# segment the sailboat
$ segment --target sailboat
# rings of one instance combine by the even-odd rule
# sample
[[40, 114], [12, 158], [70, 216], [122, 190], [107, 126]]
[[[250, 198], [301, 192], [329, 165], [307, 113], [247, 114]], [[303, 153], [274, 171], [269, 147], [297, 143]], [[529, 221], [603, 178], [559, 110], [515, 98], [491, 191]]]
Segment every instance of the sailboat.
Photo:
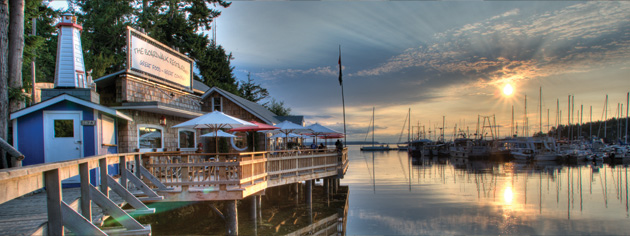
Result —
[[[405, 128], [408, 122], [410, 126], [410, 108], [406, 118], [406, 119], [403, 124], [403, 127], [401, 131], [397, 145], [397, 150], [408, 150], [409, 140], [406, 142], [402, 142], [402, 139]], [[408, 135], [410, 135], [410, 130], [408, 130]], [[406, 127], [409, 129], [410, 129], [410, 127]]]
[[[370, 146], [364, 146], [359, 149], [362, 151], [389, 151], [390, 149], [389, 145], [385, 145], [381, 144], [380, 146], [375, 146], [374, 135], [374, 127], [375, 123], [374, 114], [374, 106], [373, 108], [372, 125], [372, 145]], [[368, 132], [369, 134], [369, 130], [368, 128]]]

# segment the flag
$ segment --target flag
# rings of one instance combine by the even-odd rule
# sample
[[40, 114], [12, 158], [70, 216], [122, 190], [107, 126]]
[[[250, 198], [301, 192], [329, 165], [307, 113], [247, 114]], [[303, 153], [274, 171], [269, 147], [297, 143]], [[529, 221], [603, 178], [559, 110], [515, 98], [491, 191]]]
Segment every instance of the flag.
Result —
[[344, 85], [341, 83], [343, 83], [342, 78], [342, 72], [341, 57], [341, 51], [339, 46], [339, 58], [338, 62], [339, 66], [339, 80], [340, 86]]

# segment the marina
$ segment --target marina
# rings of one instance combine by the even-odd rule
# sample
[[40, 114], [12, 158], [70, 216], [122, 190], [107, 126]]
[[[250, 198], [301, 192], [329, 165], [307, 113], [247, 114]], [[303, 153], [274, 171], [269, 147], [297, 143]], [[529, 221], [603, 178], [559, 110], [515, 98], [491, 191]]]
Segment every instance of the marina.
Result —
[[352, 235], [433, 235], [437, 234], [460, 235], [499, 235], [503, 234], [530, 235], [625, 234], [630, 230], [628, 203], [628, 162], [565, 164], [553, 162], [533, 162], [476, 160], [448, 157], [409, 157], [406, 152], [399, 151], [381, 152], [360, 152], [357, 146], [349, 146], [350, 169], [342, 183], [350, 187], [347, 234]]
[[278, 2], [209, 0], [197, 1], [75, 1], [9, 0], [0, 5], [0, 156], [0, 235], [279, 235], [302, 236], [387, 235], [627, 235], [630, 231], [630, 194], [628, 178], [630, 163], [630, 66], [630, 2], [618, 1], [282, 1]]

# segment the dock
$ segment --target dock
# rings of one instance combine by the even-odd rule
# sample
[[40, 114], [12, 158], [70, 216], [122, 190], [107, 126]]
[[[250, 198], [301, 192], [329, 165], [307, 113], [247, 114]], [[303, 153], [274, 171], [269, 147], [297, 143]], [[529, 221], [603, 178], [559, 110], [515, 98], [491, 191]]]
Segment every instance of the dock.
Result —
[[[133, 218], [133, 214], [153, 214], [155, 210], [146, 206], [144, 202], [169, 201], [223, 201], [225, 206], [225, 217], [229, 235], [238, 235], [237, 201], [247, 199], [258, 202], [267, 188], [305, 182], [307, 201], [312, 201], [312, 187], [317, 179], [323, 180], [325, 185], [336, 190], [348, 167], [347, 149], [302, 150], [238, 153], [196, 153], [166, 152], [110, 154], [67, 161], [0, 170], [0, 186], [5, 192], [0, 198], [0, 232], [19, 235], [43, 234], [60, 235], [66, 232], [83, 235], [108, 235], [112, 234], [143, 235], [151, 234], [151, 225], [142, 225]], [[60, 181], [79, 175], [80, 188], [63, 189]], [[106, 217], [112, 217], [123, 227], [113, 228], [103, 228], [101, 224]], [[100, 184], [91, 183], [91, 172], [99, 176]], [[108, 173], [112, 168], [119, 170], [115, 177]]]

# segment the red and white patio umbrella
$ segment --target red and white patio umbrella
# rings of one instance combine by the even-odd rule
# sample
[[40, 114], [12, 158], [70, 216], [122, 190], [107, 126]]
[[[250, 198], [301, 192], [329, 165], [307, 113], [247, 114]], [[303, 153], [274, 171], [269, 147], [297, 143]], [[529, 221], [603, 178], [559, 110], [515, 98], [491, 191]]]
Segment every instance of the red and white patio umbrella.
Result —
[[[279, 129], [279, 127], [257, 122], [253, 120], [249, 122], [252, 123], [256, 126], [247, 126], [230, 129], [229, 132], [243, 132], [252, 131], [257, 132], [255, 131], [274, 130]], [[256, 151], [255, 148], [256, 147], [255, 142], [255, 134], [253, 137], [253, 151]]]
[[[213, 129], [216, 137], [219, 130], [225, 128], [236, 128], [246, 126], [255, 126], [255, 124], [240, 119], [235, 117], [230, 116], [219, 111], [214, 111], [187, 121], [173, 126], [173, 128], [189, 128], [193, 129], [200, 128], [206, 128]], [[215, 149], [218, 153], [218, 137], [215, 141]]]

